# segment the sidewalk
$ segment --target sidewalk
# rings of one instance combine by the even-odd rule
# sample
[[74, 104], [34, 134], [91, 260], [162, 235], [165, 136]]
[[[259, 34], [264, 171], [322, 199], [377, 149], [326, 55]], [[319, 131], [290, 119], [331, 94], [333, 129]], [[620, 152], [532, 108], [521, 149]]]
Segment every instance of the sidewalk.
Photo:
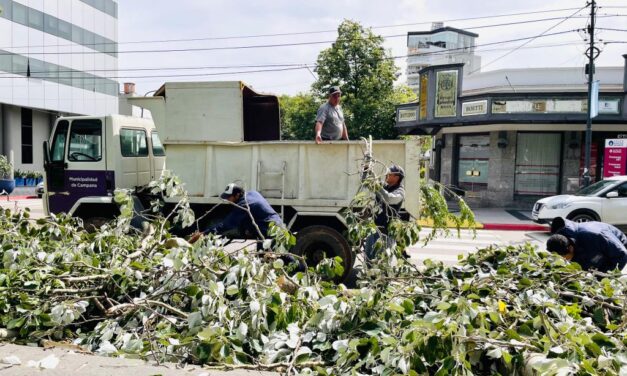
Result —
[[481, 223], [481, 228], [488, 230], [502, 230], [525, 231], [549, 231], [549, 226], [536, 223], [532, 220], [532, 215], [531, 211], [525, 211], [516, 209], [498, 208], [479, 208], [473, 210], [477, 222]]
[[179, 368], [174, 364], [154, 365], [154, 362], [146, 362], [141, 360], [117, 358], [80, 354], [67, 350], [56, 348], [47, 350], [37, 347], [19, 346], [11, 344], [0, 344], [0, 374], [11, 376], [27, 376], [31, 375], [54, 376], [80, 375], [95, 376], [125, 375], [142, 376], [152, 376], [156, 375], [171, 376], [278, 376], [278, 373], [270, 372], [240, 370], [224, 372], [206, 369], [196, 366], [188, 366], [184, 368]]

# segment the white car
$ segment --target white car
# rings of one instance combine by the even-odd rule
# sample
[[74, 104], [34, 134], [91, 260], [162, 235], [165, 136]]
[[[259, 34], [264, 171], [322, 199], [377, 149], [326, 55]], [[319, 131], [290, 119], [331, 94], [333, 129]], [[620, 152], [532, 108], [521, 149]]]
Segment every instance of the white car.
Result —
[[560, 195], [548, 197], [537, 201], [533, 207], [532, 216], [534, 221], [542, 223], [550, 223], [555, 217], [563, 217], [577, 222], [600, 221], [618, 226], [627, 225], [627, 176], [614, 176], [595, 183], [571, 195]]

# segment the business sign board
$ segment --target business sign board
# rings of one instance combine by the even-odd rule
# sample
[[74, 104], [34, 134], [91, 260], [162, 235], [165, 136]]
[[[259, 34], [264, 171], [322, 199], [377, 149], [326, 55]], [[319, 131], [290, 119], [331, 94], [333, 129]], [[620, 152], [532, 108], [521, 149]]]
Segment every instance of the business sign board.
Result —
[[625, 175], [627, 164], [627, 139], [622, 139], [605, 139], [605, 147], [603, 169], [603, 177], [610, 177], [618, 175]]
[[[492, 114], [537, 113], [587, 113], [587, 99], [542, 99], [520, 100], [502, 100], [496, 99], [492, 101]], [[603, 98], [596, 101], [597, 105], [596, 110], [600, 114], [620, 114], [620, 99], [611, 99]]]
[[398, 112], [398, 122], [403, 122], [416, 121], [417, 119], [417, 109], [415, 106], [414, 108], [406, 109], [399, 109]]
[[428, 100], [428, 75], [423, 73], [420, 77], [419, 100], [420, 111], [419, 114], [420, 120], [423, 120], [427, 118]]
[[462, 104], [462, 116], [483, 115], [487, 114], [487, 100], [483, 100], [479, 101], [463, 102]]
[[458, 70], [452, 70], [450, 71], [438, 71], [436, 77], [436, 87], [435, 108], [434, 117], [456, 117], [457, 111], [456, 113], [458, 85]]

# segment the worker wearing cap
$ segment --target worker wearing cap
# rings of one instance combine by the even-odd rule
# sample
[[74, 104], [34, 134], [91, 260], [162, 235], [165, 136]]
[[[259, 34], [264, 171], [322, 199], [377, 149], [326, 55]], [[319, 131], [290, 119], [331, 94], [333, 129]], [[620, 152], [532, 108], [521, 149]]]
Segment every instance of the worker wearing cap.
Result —
[[315, 140], [318, 145], [325, 140], [348, 140], [348, 134], [344, 119], [343, 111], [340, 105], [340, 101], [341, 91], [339, 86], [331, 86], [328, 91], [328, 101], [320, 106], [317, 113], [315, 127]]
[[[268, 236], [268, 229], [271, 223], [282, 226], [283, 223], [280, 217], [263, 196], [258, 191], [246, 191], [241, 187], [234, 183], [230, 183], [219, 197], [233, 203], [236, 207], [232, 208], [228, 215], [219, 223], [213, 225], [204, 231], [205, 234], [210, 233], [222, 234], [229, 231], [240, 228], [257, 236], [262, 235], [264, 238]], [[261, 233], [260, 235], [252, 222], [253, 219]]]
[[616, 269], [624, 269], [627, 264], [627, 237], [617, 228], [608, 224], [600, 222], [592, 222], [578, 223], [558, 217], [554, 219], [551, 225], [552, 236], [547, 241], [547, 250], [559, 254], [569, 261], [576, 262], [585, 270], [595, 269], [601, 272], [605, 272]]
[[[379, 207], [379, 211], [374, 221], [382, 234], [387, 236], [388, 226], [391, 220], [400, 217], [399, 213], [405, 197], [405, 191], [403, 186], [404, 170], [399, 166], [394, 164], [389, 167], [385, 177], [385, 182], [382, 188], [376, 194], [376, 201]], [[366, 240], [365, 249], [367, 257], [371, 259], [377, 255], [374, 246], [375, 242], [379, 239], [379, 234], [377, 233], [372, 235]], [[393, 245], [392, 239], [385, 239], [388, 247]]]

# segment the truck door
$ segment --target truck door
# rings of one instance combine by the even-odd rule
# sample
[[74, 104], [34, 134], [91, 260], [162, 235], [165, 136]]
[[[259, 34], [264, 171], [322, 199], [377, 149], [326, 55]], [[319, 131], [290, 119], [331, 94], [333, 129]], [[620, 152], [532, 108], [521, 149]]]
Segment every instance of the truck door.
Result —
[[159, 139], [157, 131], [153, 130], [151, 132], [151, 148], [152, 152], [151, 165], [151, 180], [155, 180], [160, 178], [165, 168], [165, 151], [163, 145]]
[[113, 177], [106, 167], [106, 158], [104, 158], [105, 142], [103, 134], [103, 121], [99, 119], [77, 119], [69, 121], [63, 120], [58, 123], [52, 140], [50, 153], [51, 160], [46, 170], [47, 174], [48, 194], [48, 208], [51, 213], [68, 212], [80, 198], [91, 196], [105, 196], [110, 192]]

